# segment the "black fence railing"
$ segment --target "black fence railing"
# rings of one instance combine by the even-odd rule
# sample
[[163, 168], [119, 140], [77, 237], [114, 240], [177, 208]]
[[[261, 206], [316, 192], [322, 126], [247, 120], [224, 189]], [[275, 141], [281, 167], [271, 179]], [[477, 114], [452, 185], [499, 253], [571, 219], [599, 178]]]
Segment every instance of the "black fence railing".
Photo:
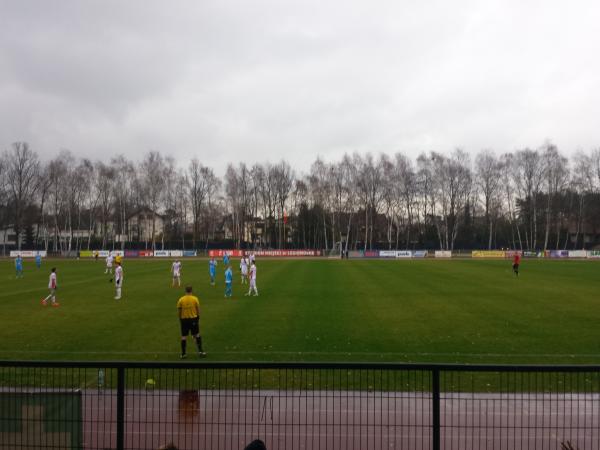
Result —
[[178, 449], [241, 449], [253, 439], [262, 439], [269, 449], [361, 449], [553, 449], [570, 448], [584, 450], [600, 449], [600, 366], [490, 366], [411, 364], [311, 363], [209, 363], [44, 362], [0, 361], [0, 449], [156, 449], [171, 441]]

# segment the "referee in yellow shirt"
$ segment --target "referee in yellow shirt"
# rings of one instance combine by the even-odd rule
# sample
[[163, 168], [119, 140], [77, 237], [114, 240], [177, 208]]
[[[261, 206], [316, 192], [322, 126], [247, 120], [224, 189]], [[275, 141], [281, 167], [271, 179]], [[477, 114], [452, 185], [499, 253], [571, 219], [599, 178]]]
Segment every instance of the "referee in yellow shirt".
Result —
[[199, 301], [197, 297], [192, 294], [192, 286], [186, 286], [185, 290], [186, 294], [179, 299], [177, 303], [178, 315], [180, 320], [181, 334], [181, 353], [180, 358], [182, 359], [186, 358], [186, 347], [188, 334], [192, 334], [196, 342], [198, 353], [200, 357], [205, 357], [206, 355], [202, 348], [202, 339], [199, 333]]

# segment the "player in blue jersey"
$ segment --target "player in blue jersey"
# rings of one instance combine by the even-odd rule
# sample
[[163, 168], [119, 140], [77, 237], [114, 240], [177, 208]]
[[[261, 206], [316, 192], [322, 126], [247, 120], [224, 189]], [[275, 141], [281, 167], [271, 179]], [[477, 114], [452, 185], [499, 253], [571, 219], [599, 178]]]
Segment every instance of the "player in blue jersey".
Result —
[[215, 286], [216, 269], [217, 263], [213, 256], [209, 261], [209, 269], [210, 281], [211, 285]]
[[38, 252], [35, 257], [35, 263], [37, 268], [40, 269], [41, 267], [42, 259], [40, 253]]
[[20, 254], [16, 256], [15, 262], [16, 278], [22, 278], [23, 276], [23, 261], [21, 256]]
[[223, 262], [225, 266], [228, 266], [229, 264], [229, 255], [226, 251], [223, 256]]
[[225, 271], [225, 297], [231, 297], [232, 295], [232, 289], [233, 273], [231, 267], [232, 266], [227, 266], [227, 268]]

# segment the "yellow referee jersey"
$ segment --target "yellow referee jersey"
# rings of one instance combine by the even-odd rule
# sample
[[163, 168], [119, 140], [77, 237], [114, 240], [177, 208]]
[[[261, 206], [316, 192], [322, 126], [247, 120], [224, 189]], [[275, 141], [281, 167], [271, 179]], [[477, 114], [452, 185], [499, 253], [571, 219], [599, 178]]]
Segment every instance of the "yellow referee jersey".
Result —
[[199, 305], [199, 301], [197, 297], [193, 295], [185, 295], [179, 299], [177, 303], [177, 308], [180, 310], [179, 315], [180, 319], [189, 319], [198, 317]]

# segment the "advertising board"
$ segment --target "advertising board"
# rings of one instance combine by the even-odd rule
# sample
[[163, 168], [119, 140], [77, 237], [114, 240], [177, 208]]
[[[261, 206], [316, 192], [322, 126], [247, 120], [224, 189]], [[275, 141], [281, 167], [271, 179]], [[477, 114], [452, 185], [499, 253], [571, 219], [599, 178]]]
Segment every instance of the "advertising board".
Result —
[[569, 256], [569, 251], [563, 250], [553, 250], [549, 251], [546, 251], [546, 257], [553, 258], [568, 258]]
[[450, 258], [452, 257], [452, 253], [451, 251], [443, 250], [436, 250], [435, 253], [435, 258]]
[[428, 251], [424, 250], [420, 250], [418, 251], [414, 251], [413, 253], [413, 257], [416, 258], [424, 258], [428, 256]]
[[348, 253], [348, 258], [363, 258], [364, 256], [364, 252], [362, 251], [354, 250], [350, 250]]
[[587, 252], [587, 258], [593, 259], [597, 259], [600, 258], [600, 250], [592, 250]]
[[587, 256], [587, 251], [583, 250], [572, 250], [568, 251], [568, 257], [571, 258], [586, 258]]
[[396, 258], [411, 258], [412, 256], [412, 252], [407, 250], [403, 251], [396, 251]]
[[396, 251], [394, 250], [383, 250], [379, 251], [379, 257], [384, 258], [395, 258], [396, 256]]
[[246, 251], [246, 253], [253, 253], [257, 256], [274, 257], [310, 257], [321, 256], [321, 250], [259, 250], [257, 251]]
[[16, 257], [20, 255], [23, 258], [33, 258], [39, 254], [40, 254], [41, 257], [46, 257], [48, 252], [44, 251], [26, 251], [22, 250], [20, 251], [10, 251], [10, 257]]
[[537, 257], [542, 258], [544, 257], [544, 253], [542, 252], [528, 251], [524, 251], [523, 253], [522, 251], [522, 256], [526, 258], [535, 258]]
[[[223, 257], [226, 253], [231, 257], [240, 257], [244, 255], [244, 252], [241, 250], [209, 250], [209, 252], [208, 253], [210, 257]], [[257, 254], [256, 251], [255, 254]]]
[[379, 251], [375, 250], [367, 250], [365, 251], [364, 252], [364, 257], [367, 258], [379, 258]]
[[492, 250], [475, 250], [473, 251], [472, 252], [472, 257], [475, 258], [504, 258], [505, 254], [505, 252], [504, 251]]

